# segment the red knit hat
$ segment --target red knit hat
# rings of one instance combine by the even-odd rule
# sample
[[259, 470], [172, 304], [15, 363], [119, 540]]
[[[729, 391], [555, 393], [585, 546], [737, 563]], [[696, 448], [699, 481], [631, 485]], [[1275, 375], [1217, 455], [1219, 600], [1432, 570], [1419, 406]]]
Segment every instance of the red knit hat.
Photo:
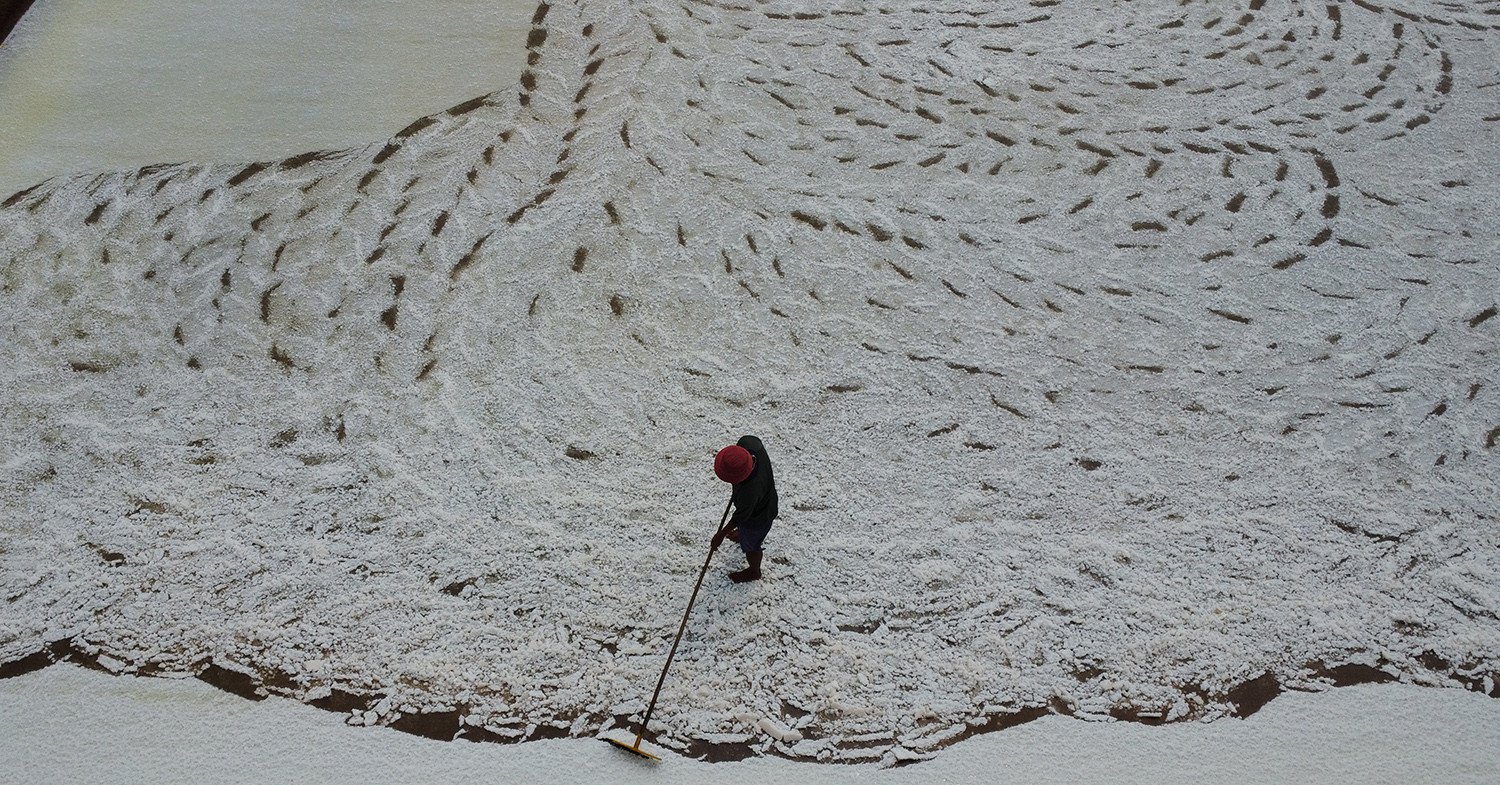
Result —
[[717, 477], [726, 482], [733, 484], [738, 484], [748, 478], [753, 469], [752, 456], [746, 449], [737, 445], [731, 445], [720, 450], [717, 454], [714, 461], [714, 470]]

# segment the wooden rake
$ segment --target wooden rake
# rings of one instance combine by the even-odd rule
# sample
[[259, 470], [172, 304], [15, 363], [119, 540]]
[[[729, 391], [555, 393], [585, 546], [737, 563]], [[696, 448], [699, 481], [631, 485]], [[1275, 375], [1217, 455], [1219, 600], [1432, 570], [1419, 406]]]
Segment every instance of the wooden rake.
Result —
[[[603, 740], [623, 751], [659, 763], [661, 758], [641, 748], [641, 741], [652, 715], [669, 669], [685, 630], [688, 619], [713, 556], [716, 549], [712, 545], [701, 569], [672, 645], [659, 677], [647, 710], [638, 724], [634, 744], [628, 744], [612, 738], [604, 738]], [[726, 526], [732, 502], [732, 498], [725, 510], [715, 534], [715, 540]]]

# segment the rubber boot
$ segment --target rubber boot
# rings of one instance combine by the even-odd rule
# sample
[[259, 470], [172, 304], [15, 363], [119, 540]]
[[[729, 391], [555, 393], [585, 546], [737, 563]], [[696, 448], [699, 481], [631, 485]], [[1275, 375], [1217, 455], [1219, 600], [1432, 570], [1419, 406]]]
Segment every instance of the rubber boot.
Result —
[[748, 565], [747, 569], [730, 573], [729, 576], [734, 583], [743, 583], [761, 579], [762, 575], [760, 568], [763, 554], [760, 552], [746, 554]]

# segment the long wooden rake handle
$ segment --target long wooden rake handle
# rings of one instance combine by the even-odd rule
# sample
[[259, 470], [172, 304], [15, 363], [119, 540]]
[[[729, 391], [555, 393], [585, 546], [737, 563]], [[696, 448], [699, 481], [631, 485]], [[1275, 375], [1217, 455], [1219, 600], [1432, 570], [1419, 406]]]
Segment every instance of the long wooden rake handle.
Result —
[[[713, 556], [716, 549], [712, 545], [704, 562], [678, 630], [660, 675], [647, 710], [637, 729], [634, 748], [638, 749], [646, 728], [652, 715], [667, 674], [685, 630], [688, 619]], [[731, 500], [725, 510], [715, 534], [715, 539], [724, 530], [733, 501]]]

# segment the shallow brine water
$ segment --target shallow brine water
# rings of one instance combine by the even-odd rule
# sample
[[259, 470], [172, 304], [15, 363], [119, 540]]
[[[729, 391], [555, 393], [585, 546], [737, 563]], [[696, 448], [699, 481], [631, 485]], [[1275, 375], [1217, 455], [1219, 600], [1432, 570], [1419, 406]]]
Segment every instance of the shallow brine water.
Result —
[[524, 40], [536, 3], [513, 0], [446, 0], [437, 4], [394, 0], [276, 0], [231, 4], [212, 0], [49, 0], [35, 4], [0, 52], [0, 190], [6, 195], [44, 178], [86, 170], [103, 171], [173, 161], [246, 161], [360, 144], [392, 134], [412, 119], [518, 81], [525, 57]]

